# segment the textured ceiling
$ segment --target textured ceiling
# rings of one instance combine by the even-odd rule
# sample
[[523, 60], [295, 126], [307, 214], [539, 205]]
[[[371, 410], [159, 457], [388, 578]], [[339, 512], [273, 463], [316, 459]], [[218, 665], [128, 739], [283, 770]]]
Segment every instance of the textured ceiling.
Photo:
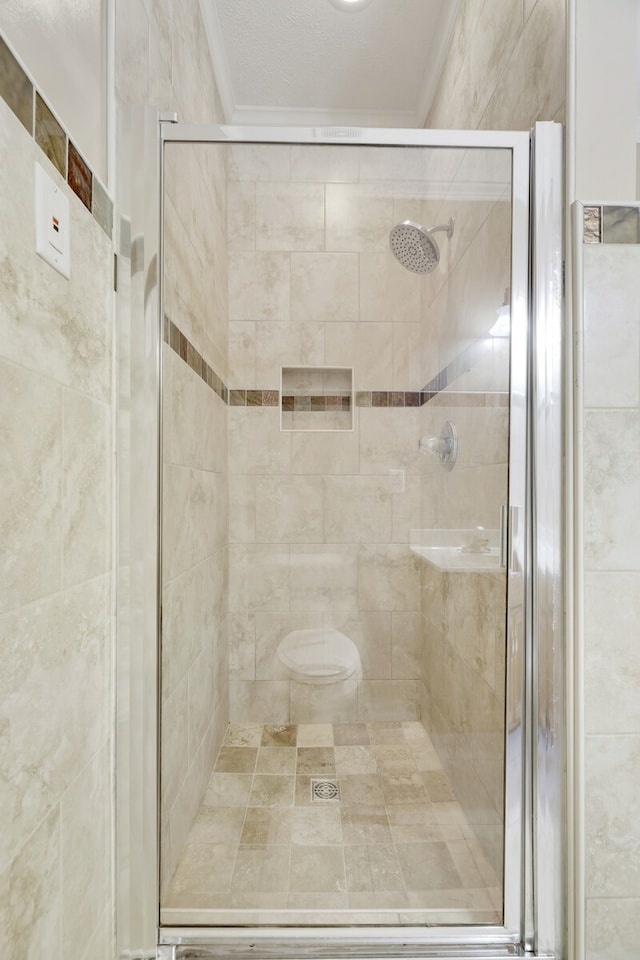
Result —
[[240, 123], [325, 123], [392, 126], [423, 126], [439, 78], [459, 0], [373, 0], [361, 11], [341, 11], [328, 0], [200, 0], [227, 122]]

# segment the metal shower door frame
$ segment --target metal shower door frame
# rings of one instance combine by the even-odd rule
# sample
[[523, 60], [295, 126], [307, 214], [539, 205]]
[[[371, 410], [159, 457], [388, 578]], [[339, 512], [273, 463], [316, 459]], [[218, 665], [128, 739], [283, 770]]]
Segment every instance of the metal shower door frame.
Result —
[[[551, 823], [544, 797], [537, 792], [544, 781], [546, 791], [561, 790], [556, 755], [546, 767], [547, 780], [536, 777], [540, 739], [536, 729], [539, 701], [558, 694], [542, 687], [559, 679], [534, 673], [541, 654], [534, 650], [533, 629], [544, 627], [546, 612], [534, 610], [537, 578], [532, 568], [533, 546], [542, 528], [532, 534], [533, 502], [532, 464], [540, 418], [532, 400], [537, 390], [547, 387], [537, 375], [539, 364], [546, 370], [542, 327], [535, 343], [531, 304], [538, 299], [530, 281], [539, 275], [542, 286], [549, 279], [542, 266], [547, 263], [552, 274], [558, 259], [558, 167], [558, 124], [538, 124], [540, 140], [535, 162], [546, 164], [544, 177], [531, 178], [531, 134], [520, 132], [369, 129], [200, 126], [163, 121], [160, 125], [160, 186], [158, 232], [158, 261], [162, 273], [162, 206], [164, 198], [164, 146], [171, 143], [354, 144], [366, 146], [477, 148], [511, 150], [512, 158], [511, 320], [512, 324], [509, 481], [510, 528], [508, 566], [507, 696], [515, 697], [519, 706], [507, 733], [505, 747], [505, 857], [503, 925], [361, 928], [259, 928], [161, 927], [157, 930], [160, 957], [283, 956], [344, 956], [499, 957], [525, 955], [559, 956], [553, 935], [563, 904], [542, 895], [548, 869], [558, 869], [558, 844], [564, 843], [559, 824]], [[548, 229], [541, 244], [530, 244], [530, 214], [546, 211]], [[560, 464], [539, 457], [538, 468], [550, 470], [561, 485]], [[159, 350], [164, 312], [160, 282], [158, 302], [158, 331], [155, 338]], [[541, 519], [546, 524], [560, 521], [555, 501]], [[547, 585], [556, 590], [562, 570], [547, 569]], [[161, 493], [158, 500], [158, 565], [161, 557]], [[548, 196], [545, 177], [551, 169], [553, 185]], [[537, 929], [547, 930], [544, 944], [538, 940]], [[157, 726], [154, 749], [157, 755], [159, 738]], [[559, 323], [557, 311], [549, 321]], [[158, 374], [158, 410], [161, 386]], [[152, 820], [159, 822], [156, 807]]]

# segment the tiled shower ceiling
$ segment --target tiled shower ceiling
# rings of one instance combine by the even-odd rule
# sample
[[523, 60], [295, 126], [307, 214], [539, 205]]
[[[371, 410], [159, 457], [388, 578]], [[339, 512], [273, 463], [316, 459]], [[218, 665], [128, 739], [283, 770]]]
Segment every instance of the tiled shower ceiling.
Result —
[[327, 0], [200, 0], [219, 88], [228, 123], [335, 124], [423, 127], [437, 85], [460, 0], [373, 0], [360, 11], [342, 11]]

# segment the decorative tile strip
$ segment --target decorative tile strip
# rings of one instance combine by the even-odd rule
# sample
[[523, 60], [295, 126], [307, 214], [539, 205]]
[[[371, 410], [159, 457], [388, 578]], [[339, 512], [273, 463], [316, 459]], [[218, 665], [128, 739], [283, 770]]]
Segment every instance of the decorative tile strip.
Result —
[[343, 411], [348, 412], [351, 410], [351, 396], [339, 395], [292, 395], [288, 394], [282, 396], [282, 408], [284, 411], [309, 412]]
[[70, 188], [87, 208], [111, 240], [113, 227], [113, 203], [107, 192], [73, 144], [68, 134], [53, 113], [2, 37], [0, 35], [0, 96], [33, 138], [44, 154], [67, 182]]
[[0, 94], [14, 114], [32, 136], [33, 134], [33, 105], [34, 89], [33, 85], [1, 36], [0, 39]]
[[602, 242], [606, 244], [640, 244], [640, 206], [626, 206], [608, 205], [603, 207], [602, 226]]
[[220, 398], [225, 404], [238, 405], [237, 400], [232, 395], [243, 394], [242, 405], [246, 404], [246, 394], [252, 391], [231, 391], [232, 396], [230, 400], [228, 389], [224, 382], [175, 324], [165, 314], [163, 329], [164, 340], [169, 346]]
[[583, 243], [624, 244], [640, 244], [640, 205], [607, 205], [595, 206], [584, 206], [583, 223]]
[[600, 243], [602, 239], [601, 220], [602, 222], [602, 208], [599, 206], [584, 206], [583, 243]]
[[506, 392], [467, 392], [445, 391], [433, 397], [432, 400], [434, 406], [443, 407], [474, 407], [478, 408], [501, 407], [509, 407], [509, 394]]

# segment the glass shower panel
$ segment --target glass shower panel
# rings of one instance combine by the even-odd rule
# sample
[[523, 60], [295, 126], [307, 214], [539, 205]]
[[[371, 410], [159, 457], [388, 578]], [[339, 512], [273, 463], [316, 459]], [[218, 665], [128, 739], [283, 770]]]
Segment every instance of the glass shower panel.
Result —
[[[500, 517], [508, 500], [511, 226], [511, 151], [505, 149], [244, 143], [206, 144], [165, 145], [164, 345], [163, 364], [164, 451], [161, 916], [163, 924], [241, 925], [502, 923], [506, 575], [500, 564]], [[410, 270], [391, 253], [389, 231], [408, 223]]]

